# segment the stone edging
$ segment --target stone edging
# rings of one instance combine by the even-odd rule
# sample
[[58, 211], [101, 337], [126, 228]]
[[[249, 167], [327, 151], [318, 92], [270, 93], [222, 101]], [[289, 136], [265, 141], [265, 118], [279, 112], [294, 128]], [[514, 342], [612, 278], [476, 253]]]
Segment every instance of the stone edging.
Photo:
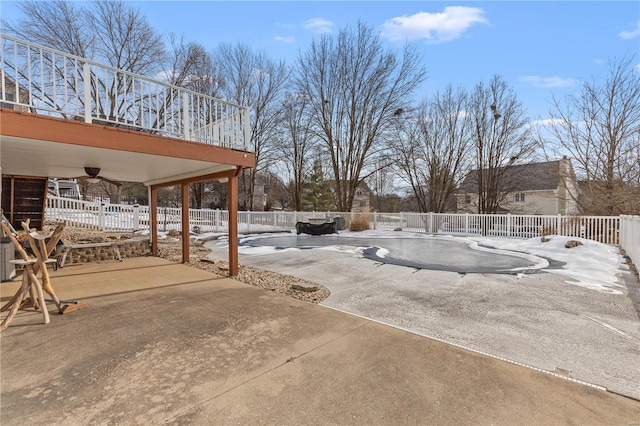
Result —
[[103, 244], [76, 244], [66, 247], [62, 246], [62, 252], [55, 257], [61, 257], [66, 250], [67, 252], [64, 261], [64, 265], [103, 261], [108, 260], [120, 260], [124, 258], [138, 257], [145, 256], [150, 254], [150, 239], [136, 239], [134, 240], [116, 241]]

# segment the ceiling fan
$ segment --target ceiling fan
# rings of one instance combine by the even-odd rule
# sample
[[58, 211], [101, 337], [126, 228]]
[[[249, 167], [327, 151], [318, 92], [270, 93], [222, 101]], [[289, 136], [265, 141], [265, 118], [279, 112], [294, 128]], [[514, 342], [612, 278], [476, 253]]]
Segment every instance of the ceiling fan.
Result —
[[85, 170], [86, 175], [77, 177], [74, 179], [84, 179], [91, 183], [97, 183], [101, 181], [104, 181], [113, 185], [120, 186], [123, 184], [118, 181], [111, 179], [105, 177], [99, 176], [101, 169], [97, 167], [84, 167], [84, 172]]

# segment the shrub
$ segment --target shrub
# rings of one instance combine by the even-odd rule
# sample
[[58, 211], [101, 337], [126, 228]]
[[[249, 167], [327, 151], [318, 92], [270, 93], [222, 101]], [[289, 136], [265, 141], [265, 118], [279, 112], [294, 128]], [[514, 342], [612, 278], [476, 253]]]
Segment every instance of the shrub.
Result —
[[552, 227], [543, 227], [541, 231], [542, 236], [544, 237], [550, 235], [555, 235], [556, 233], [556, 229]]
[[367, 214], [363, 214], [356, 216], [350, 223], [349, 230], [357, 232], [362, 231], [370, 229], [369, 220], [369, 215]]
[[541, 242], [547, 242], [549, 241], [549, 237], [548, 239], [547, 236], [556, 234], [556, 229], [551, 227], [543, 227], [541, 231]]

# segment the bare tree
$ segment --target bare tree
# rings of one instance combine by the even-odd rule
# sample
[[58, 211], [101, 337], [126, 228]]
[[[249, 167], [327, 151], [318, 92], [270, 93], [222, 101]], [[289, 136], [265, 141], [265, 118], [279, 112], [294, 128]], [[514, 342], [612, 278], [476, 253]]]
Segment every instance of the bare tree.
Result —
[[38, 1], [27, 1], [18, 3], [18, 7], [25, 17], [16, 23], [2, 20], [2, 25], [7, 32], [23, 39], [78, 56], [88, 58], [93, 58], [93, 50], [94, 40], [97, 35], [90, 31], [87, 22], [85, 9], [79, 3], [55, 0], [46, 2]]
[[[222, 80], [214, 64], [213, 58], [201, 44], [192, 42], [186, 42], [183, 36], [178, 36], [173, 33], [169, 35], [170, 60], [165, 71], [170, 84], [190, 89], [199, 93], [215, 97], [219, 94]], [[210, 181], [189, 183], [190, 189], [191, 205], [198, 209], [202, 208], [203, 202], [208, 195], [216, 191], [216, 186]], [[176, 93], [166, 93], [167, 100], [166, 104], [170, 104], [169, 99]], [[166, 114], [158, 114], [160, 118]]]
[[157, 201], [159, 207], [181, 208], [181, 185], [174, 185], [172, 186], [159, 188], [157, 194]]
[[494, 75], [487, 86], [483, 81], [477, 84], [471, 97], [467, 111], [472, 127], [471, 139], [475, 156], [475, 179], [477, 184], [478, 202], [478, 213], [496, 213], [507, 194], [513, 189], [509, 171], [511, 166], [528, 158], [537, 146], [529, 137], [529, 129], [525, 111], [511, 87], [498, 75]]
[[116, 68], [143, 75], [152, 75], [159, 71], [165, 59], [165, 47], [161, 35], [151, 27], [140, 10], [120, 1], [102, 1], [94, 0], [86, 13], [89, 27], [95, 36], [94, 43], [98, 60], [103, 61]]
[[403, 117], [404, 112], [398, 114], [399, 125], [396, 137], [391, 140], [390, 146], [396, 157], [396, 164], [401, 176], [411, 186], [420, 210], [424, 212], [445, 212], [450, 204], [453, 196], [469, 167], [468, 155], [471, 135], [470, 117], [467, 113], [468, 95], [463, 89], [454, 90], [450, 85], [441, 93], [437, 93], [422, 103], [415, 116]]
[[251, 125], [250, 134], [251, 150], [255, 152], [256, 162], [256, 167], [252, 169], [244, 169], [242, 176], [244, 192], [245, 208], [252, 209], [255, 189], [256, 174], [267, 167], [275, 158], [275, 141], [277, 137], [281, 108], [281, 100], [290, 72], [283, 61], [275, 61], [262, 51], [256, 52], [247, 45], [239, 43], [235, 45], [227, 44], [220, 44], [215, 52], [216, 64], [220, 70], [223, 81], [222, 92], [228, 100], [249, 108]]
[[391, 163], [391, 158], [385, 159], [387, 160], [380, 159], [373, 173], [366, 180], [372, 194], [371, 207], [377, 211], [382, 211], [383, 200], [386, 196], [391, 194], [393, 190], [394, 178], [394, 172]]
[[123, 199], [126, 203], [131, 204], [135, 203], [136, 204], [148, 205], [148, 189], [144, 184], [135, 182], [122, 182], [121, 197], [121, 203]]
[[571, 194], [584, 213], [612, 215], [625, 214], [636, 214], [640, 209], [640, 74], [634, 67], [634, 57], [624, 57], [610, 62], [607, 77], [602, 81], [595, 79], [583, 83], [581, 91], [566, 97], [563, 102], [554, 97], [553, 102], [554, 107], [539, 137], [564, 153], [568, 153], [573, 160], [576, 173], [582, 181], [582, 194]]
[[278, 139], [278, 149], [281, 153], [282, 159], [290, 177], [289, 189], [293, 208], [298, 211], [302, 210], [304, 189], [310, 175], [313, 155], [312, 151], [315, 145], [315, 140], [312, 133], [308, 105], [308, 100], [305, 95], [293, 94], [285, 98], [282, 109], [281, 133]]
[[[121, 1], [95, 1], [81, 5], [65, 1], [43, 2], [33, 1], [21, 3], [19, 7], [26, 17], [16, 23], [7, 23], [6, 27], [11, 32], [32, 42], [107, 64], [113, 67], [138, 74], [152, 75], [159, 71], [166, 57], [164, 44], [159, 33], [152, 28], [139, 10]], [[126, 104], [121, 96], [123, 92], [134, 93], [133, 80], [118, 72], [112, 79], [91, 75], [92, 98], [97, 100], [96, 110], [98, 115], [112, 120], [116, 118], [123, 121], [135, 121], [130, 112], [137, 111], [135, 97], [130, 95]], [[76, 63], [70, 64], [60, 55], [45, 53], [39, 59], [50, 67], [57, 80], [54, 84], [64, 84], [71, 93], [76, 89], [76, 79], [82, 80], [85, 75], [76, 68], [83, 65]], [[52, 97], [43, 87], [37, 87], [36, 81], [32, 81], [34, 96], [50, 108], [61, 110], [60, 104], [64, 104], [67, 100]], [[21, 68], [19, 64], [14, 64], [15, 70], [23, 79], [30, 72], [37, 73], [38, 62], [32, 61], [30, 70]], [[78, 101], [84, 102], [81, 96]]]
[[197, 209], [201, 209], [204, 201], [207, 195], [213, 192], [213, 187], [211, 181], [203, 181], [199, 182], [189, 183], [189, 191], [191, 202], [191, 207]]
[[149, 75], [159, 71], [165, 58], [165, 48], [161, 35], [150, 26], [141, 11], [121, 1], [94, 1], [85, 5], [67, 1], [26, 1], [17, 5], [26, 17], [16, 23], [4, 23], [8, 31], [32, 42], [90, 59], [106, 63], [111, 66], [138, 74]]
[[281, 178], [276, 174], [268, 171], [263, 174], [263, 180], [265, 185], [266, 205], [267, 210], [290, 208], [291, 204], [291, 198], [289, 190]]
[[218, 96], [221, 88], [222, 78], [214, 63], [213, 57], [201, 44], [193, 42], [187, 42], [183, 36], [179, 36], [171, 32], [168, 37], [169, 49], [169, 59], [164, 71], [168, 78], [168, 83], [190, 89], [199, 93], [214, 97]]
[[337, 208], [341, 211], [351, 210], [356, 188], [365, 177], [364, 169], [373, 174], [376, 158], [383, 147], [383, 135], [392, 127], [394, 111], [407, 105], [414, 90], [424, 80], [426, 73], [420, 64], [420, 58], [415, 49], [405, 46], [399, 59], [393, 51], [384, 49], [378, 35], [367, 25], [359, 23], [355, 29], [347, 27], [336, 35], [326, 34], [313, 41], [307, 51], [299, 55], [296, 76], [297, 91], [308, 96], [314, 131], [330, 156], [335, 185]]

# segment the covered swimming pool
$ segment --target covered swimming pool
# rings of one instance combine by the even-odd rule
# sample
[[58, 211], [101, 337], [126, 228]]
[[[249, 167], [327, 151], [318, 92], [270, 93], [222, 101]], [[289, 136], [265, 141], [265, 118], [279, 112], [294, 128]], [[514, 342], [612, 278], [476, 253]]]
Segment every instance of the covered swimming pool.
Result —
[[325, 235], [314, 236], [308, 235], [274, 235], [272, 236], [254, 236], [241, 239], [240, 243], [241, 247], [270, 247], [276, 250], [290, 249], [339, 248], [349, 247], [360, 251], [364, 257], [375, 261], [420, 269], [441, 270], [462, 273], [505, 273], [509, 274], [537, 272], [545, 268], [557, 266], [557, 262], [529, 254], [483, 247], [476, 243], [453, 238], [425, 237], [417, 238], [397, 237], [347, 236]]

